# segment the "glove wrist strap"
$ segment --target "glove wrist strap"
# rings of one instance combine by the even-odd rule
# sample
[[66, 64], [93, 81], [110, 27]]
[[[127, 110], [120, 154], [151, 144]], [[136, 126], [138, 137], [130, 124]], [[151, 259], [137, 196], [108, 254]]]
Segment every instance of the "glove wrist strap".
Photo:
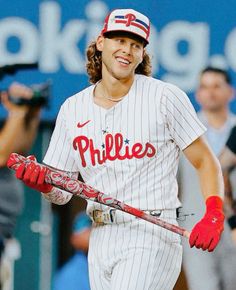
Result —
[[217, 196], [211, 196], [209, 197], [208, 197], [206, 201], [206, 205], [207, 211], [215, 210], [216, 209], [223, 211], [223, 201], [221, 197]]

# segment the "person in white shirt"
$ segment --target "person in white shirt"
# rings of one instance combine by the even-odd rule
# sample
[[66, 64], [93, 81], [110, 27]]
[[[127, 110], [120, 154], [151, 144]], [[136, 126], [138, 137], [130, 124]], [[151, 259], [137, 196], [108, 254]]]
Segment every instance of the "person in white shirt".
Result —
[[[214, 153], [219, 156], [225, 145], [231, 130], [236, 122], [236, 117], [229, 109], [229, 104], [233, 97], [233, 89], [231, 85], [230, 77], [227, 71], [213, 67], [208, 67], [201, 71], [199, 85], [196, 94], [197, 100], [201, 107], [198, 116], [201, 121], [208, 130], [205, 135]], [[236, 263], [236, 248], [232, 240], [229, 225], [225, 222], [225, 229], [220, 243], [216, 250], [211, 254], [194, 250], [190, 250], [188, 245], [183, 241], [183, 265], [188, 284], [190, 290], [204, 289], [205, 290], [231, 290], [235, 289], [236, 279], [235, 271]], [[201, 190], [196, 173], [184, 156], [181, 160], [179, 170], [180, 196], [183, 206], [183, 212], [189, 214], [193, 213], [194, 215], [186, 218], [182, 225], [187, 228], [191, 228], [204, 214], [204, 200], [200, 194]]]

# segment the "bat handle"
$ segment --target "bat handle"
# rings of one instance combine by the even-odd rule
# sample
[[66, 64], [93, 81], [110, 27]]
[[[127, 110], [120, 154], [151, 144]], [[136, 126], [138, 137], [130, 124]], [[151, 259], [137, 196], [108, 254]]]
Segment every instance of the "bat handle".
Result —
[[9, 158], [8, 163], [7, 165], [9, 169], [16, 170], [17, 170], [19, 166], [23, 163], [32, 162], [32, 160], [28, 159], [25, 157], [17, 153], [11, 153]]

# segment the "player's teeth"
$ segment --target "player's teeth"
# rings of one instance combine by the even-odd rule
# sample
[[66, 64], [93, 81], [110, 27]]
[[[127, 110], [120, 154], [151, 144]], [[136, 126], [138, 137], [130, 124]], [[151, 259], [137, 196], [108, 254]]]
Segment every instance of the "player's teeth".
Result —
[[119, 58], [117, 58], [118, 61], [124, 63], [125, 64], [129, 64], [129, 61]]

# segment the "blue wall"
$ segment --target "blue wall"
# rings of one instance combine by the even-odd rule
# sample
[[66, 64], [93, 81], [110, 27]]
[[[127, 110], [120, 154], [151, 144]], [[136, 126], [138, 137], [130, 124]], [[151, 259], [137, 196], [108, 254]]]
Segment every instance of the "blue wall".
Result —
[[[54, 119], [63, 101], [69, 96], [89, 85], [85, 70], [85, 49], [89, 41], [95, 38], [101, 29], [104, 17], [109, 10], [116, 8], [134, 8], [149, 16], [152, 24], [151, 42], [149, 46], [149, 52], [153, 59], [153, 70], [154, 76], [176, 84], [187, 92], [196, 109], [198, 108], [194, 98], [194, 92], [197, 84], [199, 71], [208, 64], [213, 64], [229, 69], [234, 85], [236, 85], [236, 23], [235, 18], [236, 0], [217, 0], [213, 2], [209, 0], [149, 0], [143, 1], [139, 0], [133, 1], [122, 0], [118, 1], [78, 0], [44, 1], [17, 0], [11, 1], [0, 0], [0, 66], [20, 62], [39, 62], [39, 70], [21, 71], [14, 76], [6, 77], [1, 83], [1, 88], [5, 88], [14, 80], [28, 84], [43, 82], [50, 78], [53, 82], [52, 96], [50, 109], [44, 109], [43, 118], [49, 120]], [[0, 106], [0, 118], [4, 116], [4, 110]], [[233, 102], [232, 109], [236, 112], [236, 106]]]

